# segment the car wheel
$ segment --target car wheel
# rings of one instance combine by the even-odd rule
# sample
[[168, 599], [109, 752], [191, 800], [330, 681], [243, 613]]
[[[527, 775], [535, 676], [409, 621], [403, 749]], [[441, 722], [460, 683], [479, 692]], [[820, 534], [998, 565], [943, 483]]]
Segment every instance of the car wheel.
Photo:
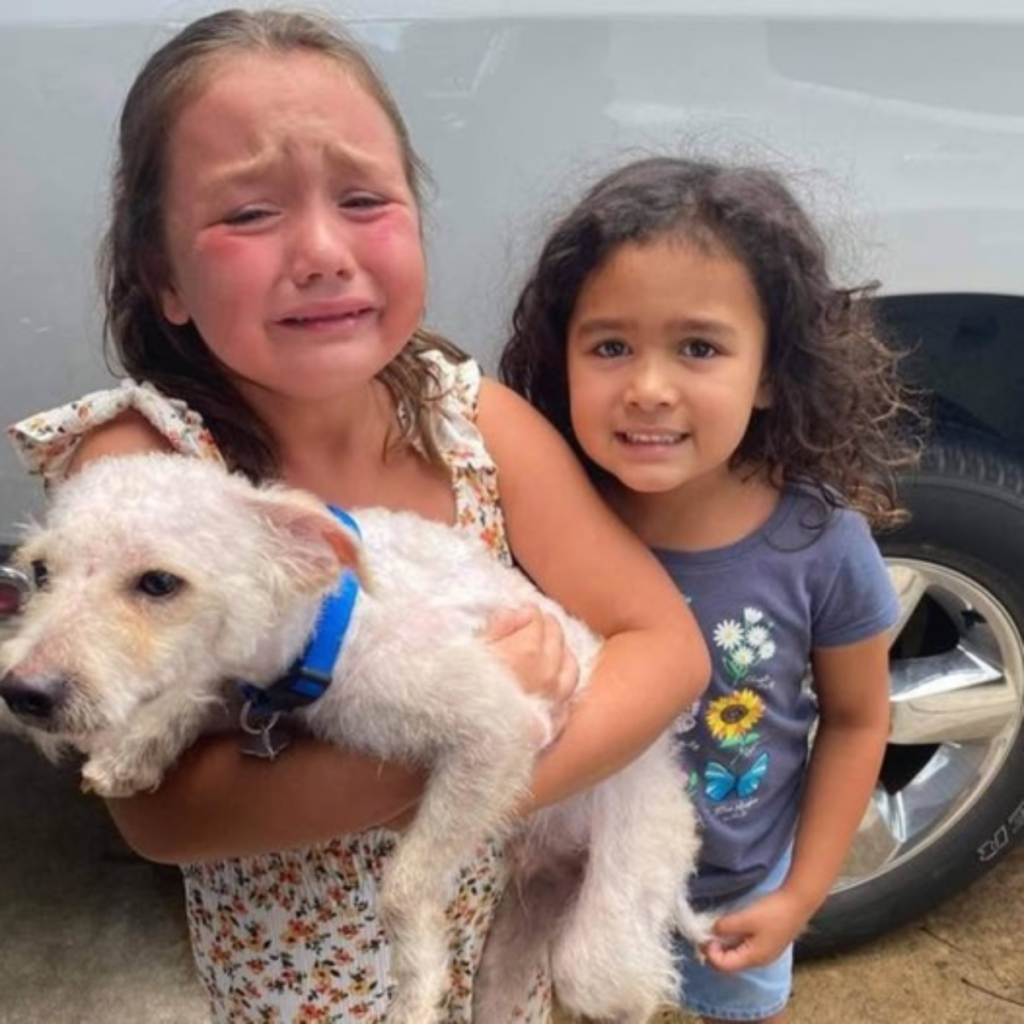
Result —
[[1024, 657], [1024, 465], [964, 438], [945, 438], [928, 451], [920, 471], [905, 481], [902, 495], [913, 516], [910, 524], [879, 540], [901, 599], [902, 612], [891, 651], [891, 722], [889, 746], [873, 799], [832, 893], [800, 941], [802, 953], [828, 952], [911, 920], [958, 891], [995, 864], [1024, 833]]

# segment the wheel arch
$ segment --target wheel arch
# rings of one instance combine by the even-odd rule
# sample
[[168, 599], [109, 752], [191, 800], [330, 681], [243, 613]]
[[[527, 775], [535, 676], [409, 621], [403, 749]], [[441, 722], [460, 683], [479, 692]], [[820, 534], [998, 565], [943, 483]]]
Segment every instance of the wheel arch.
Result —
[[1024, 458], [1024, 374], [1024, 296], [978, 293], [889, 294], [876, 300], [884, 329], [907, 354], [904, 370], [907, 381], [925, 390], [936, 434], [969, 433], [998, 443], [1000, 448]]

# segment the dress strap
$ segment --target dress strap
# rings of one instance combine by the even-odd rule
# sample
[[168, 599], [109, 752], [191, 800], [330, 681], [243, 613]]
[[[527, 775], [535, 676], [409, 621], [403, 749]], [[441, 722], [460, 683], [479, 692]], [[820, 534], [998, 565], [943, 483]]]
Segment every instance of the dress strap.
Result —
[[30, 472], [42, 476], [48, 482], [62, 478], [75, 451], [82, 439], [93, 430], [130, 410], [136, 411], [180, 454], [209, 459], [223, 464], [223, 459], [201, 416], [182, 401], [165, 396], [150, 384], [124, 379], [117, 388], [95, 391], [73, 402], [34, 415], [8, 426], [7, 434], [19, 458]]

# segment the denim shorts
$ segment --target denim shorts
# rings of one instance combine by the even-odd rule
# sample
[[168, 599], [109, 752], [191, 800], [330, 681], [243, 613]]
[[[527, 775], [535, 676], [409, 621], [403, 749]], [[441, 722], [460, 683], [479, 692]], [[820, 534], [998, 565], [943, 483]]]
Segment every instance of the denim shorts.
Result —
[[[734, 973], [723, 973], [708, 964], [697, 960], [689, 943], [681, 939], [676, 940], [677, 966], [682, 977], [681, 1006], [689, 1012], [704, 1017], [738, 1021], [757, 1021], [781, 1012], [789, 1000], [792, 984], [793, 950], [792, 944], [773, 963]], [[765, 878], [753, 889], [732, 901], [714, 907], [712, 912], [719, 914], [735, 910], [777, 890], [787, 877], [792, 858], [791, 846]]]

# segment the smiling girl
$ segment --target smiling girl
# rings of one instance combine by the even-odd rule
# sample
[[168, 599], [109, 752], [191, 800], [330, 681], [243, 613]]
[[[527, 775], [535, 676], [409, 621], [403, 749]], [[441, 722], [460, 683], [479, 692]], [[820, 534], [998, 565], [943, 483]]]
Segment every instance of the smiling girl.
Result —
[[684, 591], [713, 651], [713, 684], [675, 727], [703, 825], [701, 866], [690, 892], [721, 915], [704, 958], [680, 944], [683, 1005], [707, 1020], [780, 1021], [791, 989], [792, 942], [826, 896], [838, 872], [877, 779], [888, 726], [888, 632], [899, 616], [897, 601], [868, 526], [897, 520], [893, 468], [912, 463], [915, 449], [895, 432], [905, 404], [895, 373], [896, 358], [876, 334], [864, 290], [845, 290], [831, 282], [823, 240], [781, 180], [764, 170], [656, 157], [623, 167], [596, 185], [551, 233], [519, 301], [502, 365], [503, 378], [542, 411], [581, 456], [609, 503], [656, 555]]

